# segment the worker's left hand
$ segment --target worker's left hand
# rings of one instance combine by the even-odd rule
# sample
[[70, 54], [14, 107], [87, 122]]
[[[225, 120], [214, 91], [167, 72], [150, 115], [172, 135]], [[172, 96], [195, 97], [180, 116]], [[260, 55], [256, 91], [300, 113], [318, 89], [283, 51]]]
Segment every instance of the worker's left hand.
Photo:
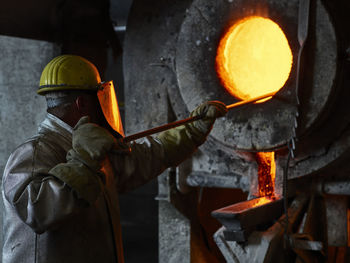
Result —
[[219, 101], [209, 101], [202, 104], [195, 109], [191, 114], [191, 116], [203, 116], [203, 118], [188, 124], [188, 128], [189, 127], [192, 134], [193, 139], [195, 139], [199, 144], [203, 143], [207, 136], [211, 130], [216, 119], [216, 118], [224, 116], [228, 111], [225, 104]]

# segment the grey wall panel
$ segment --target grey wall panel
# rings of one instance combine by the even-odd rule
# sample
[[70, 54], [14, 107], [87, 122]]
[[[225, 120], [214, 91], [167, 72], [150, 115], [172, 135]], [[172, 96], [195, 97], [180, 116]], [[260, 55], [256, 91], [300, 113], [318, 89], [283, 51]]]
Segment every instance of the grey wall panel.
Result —
[[[46, 103], [44, 98], [36, 94], [42, 69], [53, 57], [59, 54], [59, 50], [54, 44], [47, 42], [4, 36], [0, 36], [0, 132], [0, 173], [2, 178], [3, 171], [10, 153], [22, 142], [36, 133], [38, 124], [43, 120], [46, 113]], [[2, 227], [2, 213], [0, 213], [0, 224]], [[2, 236], [1, 234], [0, 245], [2, 248]]]

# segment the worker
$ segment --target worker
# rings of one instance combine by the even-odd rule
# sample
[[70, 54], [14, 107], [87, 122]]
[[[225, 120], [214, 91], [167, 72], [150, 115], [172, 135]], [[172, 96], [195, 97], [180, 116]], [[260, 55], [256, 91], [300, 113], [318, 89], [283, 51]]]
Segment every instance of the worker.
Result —
[[40, 124], [37, 135], [20, 145], [10, 156], [4, 171], [2, 192], [4, 201], [4, 240], [2, 262], [7, 263], [33, 262], [38, 263], [101, 263], [124, 263], [118, 202], [118, 194], [135, 189], [163, 172], [166, 168], [177, 165], [191, 155], [206, 139], [216, 118], [224, 115], [227, 111], [225, 105], [219, 102], [206, 102], [192, 112], [192, 116], [201, 115], [206, 116], [201, 120], [162, 132], [155, 137], [148, 137], [141, 142], [123, 143], [123, 131], [112, 82], [102, 82], [97, 69], [91, 62], [79, 56], [71, 55], [62, 55], [49, 62], [42, 72], [38, 94], [46, 97], [48, 113], [44, 121]]

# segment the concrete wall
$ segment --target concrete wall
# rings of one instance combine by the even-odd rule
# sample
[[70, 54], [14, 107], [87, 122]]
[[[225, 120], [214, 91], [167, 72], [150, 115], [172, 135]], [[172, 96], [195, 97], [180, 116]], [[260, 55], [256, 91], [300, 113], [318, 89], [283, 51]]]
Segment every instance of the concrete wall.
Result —
[[[59, 54], [59, 49], [52, 44], [47, 42], [10, 37], [4, 36], [0, 36], [0, 112], [0, 129], [1, 133], [0, 140], [0, 171], [1, 177], [8, 158], [11, 152], [26, 139], [30, 137], [36, 133], [38, 124], [43, 120], [46, 112], [46, 103], [44, 98], [36, 94], [42, 69], [53, 57]], [[2, 216], [0, 212], [0, 224], [2, 227]], [[0, 246], [2, 247], [2, 236], [1, 234]]]

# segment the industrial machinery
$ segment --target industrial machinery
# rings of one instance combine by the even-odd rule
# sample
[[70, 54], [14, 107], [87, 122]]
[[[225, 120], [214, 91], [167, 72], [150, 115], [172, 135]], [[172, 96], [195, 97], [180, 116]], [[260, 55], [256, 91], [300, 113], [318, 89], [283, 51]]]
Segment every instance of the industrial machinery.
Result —
[[[193, 158], [176, 169], [172, 169], [159, 180], [160, 217], [160, 262], [324, 262], [344, 262], [348, 259], [350, 182], [348, 178], [350, 141], [350, 113], [348, 109], [350, 77], [349, 45], [350, 41], [349, 16], [350, 6], [345, 1], [297, 0], [190, 0], [176, 1], [135, 0], [130, 13], [125, 39], [124, 65], [126, 100], [132, 102], [126, 106], [126, 115], [135, 116], [126, 123], [128, 134], [187, 117], [196, 106], [207, 100], [219, 100], [229, 104], [271, 92], [276, 92], [272, 99], [234, 109], [217, 121], [208, 140]], [[222, 225], [210, 216], [218, 219]]]

